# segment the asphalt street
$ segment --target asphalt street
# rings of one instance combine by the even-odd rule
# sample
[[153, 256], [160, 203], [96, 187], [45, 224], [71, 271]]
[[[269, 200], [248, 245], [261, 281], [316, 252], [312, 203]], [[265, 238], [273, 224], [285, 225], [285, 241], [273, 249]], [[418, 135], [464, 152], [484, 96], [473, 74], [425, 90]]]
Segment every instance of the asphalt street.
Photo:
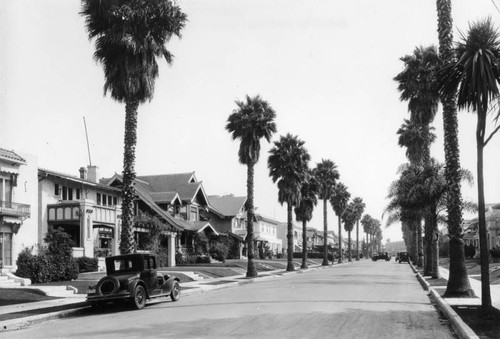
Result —
[[223, 338], [227, 337], [272, 338], [455, 338], [446, 322], [442, 320], [408, 265], [382, 261], [374, 262], [366, 260], [303, 273], [288, 274], [267, 280], [185, 297], [176, 302], [167, 301], [150, 305], [138, 312], [125, 307], [112, 307], [102, 311], [88, 313], [69, 318], [55, 320], [33, 325], [26, 329], [9, 332], [9, 338], [135, 338], [143, 337], [166, 338]]

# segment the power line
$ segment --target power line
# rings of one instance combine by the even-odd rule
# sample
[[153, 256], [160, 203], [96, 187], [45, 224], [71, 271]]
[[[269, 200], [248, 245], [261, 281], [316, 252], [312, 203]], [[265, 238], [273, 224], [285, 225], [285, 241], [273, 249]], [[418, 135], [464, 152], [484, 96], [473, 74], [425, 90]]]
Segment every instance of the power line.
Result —
[[491, 0], [491, 1], [495, 7], [498, 12], [500, 13], [500, 10], [494, 1], [495, 0]]

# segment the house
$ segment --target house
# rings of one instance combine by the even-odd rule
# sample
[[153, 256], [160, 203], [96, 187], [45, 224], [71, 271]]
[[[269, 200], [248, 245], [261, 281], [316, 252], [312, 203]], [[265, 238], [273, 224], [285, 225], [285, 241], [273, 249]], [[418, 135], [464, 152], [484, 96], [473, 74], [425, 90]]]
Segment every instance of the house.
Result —
[[[137, 176], [134, 182], [136, 195], [135, 204], [135, 213], [141, 212], [157, 216], [166, 224], [168, 229], [165, 233], [168, 239], [166, 245], [168, 251], [166, 266], [175, 266], [175, 257], [176, 253], [188, 256], [193, 254], [194, 243], [196, 235], [202, 233], [206, 235], [213, 234], [218, 235], [218, 233], [208, 220], [207, 215], [209, 208], [208, 199], [201, 182], [197, 180], [194, 172], [170, 174], [143, 176]], [[142, 245], [149, 230], [144, 228], [134, 227], [138, 250], [143, 250]], [[123, 185], [121, 175], [116, 174], [108, 179], [103, 179], [101, 182], [110, 187], [119, 188]]]
[[211, 224], [219, 234], [231, 237], [237, 242], [238, 248], [237, 253], [234, 254], [235, 258], [242, 258], [245, 245], [245, 239], [246, 233], [240, 232], [245, 229], [246, 221], [246, 210], [245, 205], [247, 200], [246, 196], [235, 197], [233, 194], [221, 196], [215, 195], [208, 196], [209, 206], [209, 214], [208, 218]]
[[[486, 204], [486, 210], [485, 214], [487, 235], [487, 240], [488, 250], [495, 248], [500, 248], [500, 204]], [[478, 218], [474, 218], [469, 220], [464, 221], [463, 227], [464, 231], [464, 237], [463, 237], [465, 245], [473, 245], [476, 249], [476, 253], [479, 253], [479, 231]]]
[[[294, 252], [302, 252], [302, 232], [303, 234], [302, 226], [296, 223], [293, 223], [293, 236]], [[281, 240], [284, 253], [286, 253], [288, 248], [287, 232], [288, 232], [288, 222], [280, 222], [278, 226], [278, 238]]]
[[88, 166], [87, 168], [81, 167], [79, 177], [46, 169], [38, 169], [38, 221], [37, 240], [39, 245], [44, 245], [44, 237], [50, 227], [57, 227], [69, 234], [73, 242], [73, 257], [95, 257], [102, 258], [106, 256], [119, 254], [121, 203], [121, 191], [117, 188], [99, 183], [98, 166]]
[[235, 234], [243, 229], [246, 218], [246, 210], [245, 205], [247, 198], [244, 196], [237, 197], [231, 194], [230, 195], [220, 196], [214, 195], [208, 196], [210, 217], [210, 224], [220, 233], [227, 233], [229, 232]]
[[26, 154], [21, 154], [14, 151], [0, 148], [0, 269], [3, 271], [15, 271], [17, 257], [23, 248], [36, 246], [37, 240], [37, 227], [38, 227], [36, 210], [38, 193], [37, 186], [37, 161], [36, 157]]

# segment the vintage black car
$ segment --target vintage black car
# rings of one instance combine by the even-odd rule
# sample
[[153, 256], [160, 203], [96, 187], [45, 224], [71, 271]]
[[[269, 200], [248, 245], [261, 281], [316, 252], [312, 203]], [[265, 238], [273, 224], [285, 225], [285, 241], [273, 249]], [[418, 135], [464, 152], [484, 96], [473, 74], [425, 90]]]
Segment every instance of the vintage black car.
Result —
[[408, 252], [398, 252], [395, 260], [400, 263], [403, 262], [409, 262], [409, 256]]
[[156, 257], [152, 254], [128, 254], [126, 255], [110, 256], [105, 259], [107, 276], [100, 279], [96, 286], [89, 286], [87, 300], [93, 307], [97, 308], [108, 302], [125, 301], [129, 302], [137, 309], [142, 309], [145, 305], [147, 300], [162, 297], [170, 297], [172, 301], [177, 301], [180, 296], [180, 291], [179, 278], [174, 276], [164, 275], [157, 271]]
[[383, 260], [390, 261], [391, 258], [388, 252], [381, 252], [377, 254], [374, 254], [372, 257], [372, 261]]

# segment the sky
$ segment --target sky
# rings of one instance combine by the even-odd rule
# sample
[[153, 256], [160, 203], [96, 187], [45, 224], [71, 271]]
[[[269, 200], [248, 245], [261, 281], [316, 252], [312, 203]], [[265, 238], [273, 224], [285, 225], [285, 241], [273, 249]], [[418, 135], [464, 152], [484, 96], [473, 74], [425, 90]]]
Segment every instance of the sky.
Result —
[[[273, 142], [289, 132], [303, 140], [311, 156], [310, 168], [325, 158], [334, 161], [340, 174], [340, 181], [347, 186], [352, 197], [361, 197], [366, 205], [365, 212], [385, 223], [383, 217], [389, 185], [397, 178], [398, 167], [405, 162], [405, 150], [398, 146], [396, 132], [404, 120], [409, 118], [407, 103], [401, 102], [393, 77], [404, 69], [399, 58], [412, 53], [416, 46], [438, 45], [436, 1], [408, 0], [360, 0], [342, 1], [318, 0], [177, 0], [188, 19], [180, 39], [172, 38], [167, 47], [176, 56], [170, 66], [162, 59], [153, 99], [139, 107], [136, 171], [138, 175], [195, 172], [208, 195], [246, 195], [246, 167], [238, 162], [239, 141], [233, 141], [225, 128], [226, 120], [236, 107], [235, 101], [259, 94], [275, 109], [278, 132], [273, 136]], [[125, 106], [103, 95], [103, 68], [93, 60], [94, 42], [88, 40], [79, 0], [3, 0], [0, 24], [0, 147], [37, 156], [40, 167], [78, 176], [80, 166], [98, 165], [101, 177], [109, 177], [122, 171]], [[260, 159], [255, 169], [255, 204], [258, 213], [286, 222], [286, 206], [279, 205], [276, 186], [269, 177], [267, 158], [272, 145], [263, 140]], [[496, 26], [500, 26], [500, 14], [493, 4], [499, 0], [453, 0], [454, 39], [459, 41], [459, 30], [466, 33], [469, 22], [491, 16]], [[496, 135], [485, 149], [485, 194], [487, 203], [500, 202], [500, 135]], [[459, 116], [459, 140], [462, 166], [476, 174], [475, 114], [460, 111]], [[432, 156], [444, 162], [441, 106], [434, 122], [437, 138], [432, 148]], [[308, 226], [323, 230], [323, 208], [320, 201]], [[384, 239], [402, 240], [401, 227], [397, 224], [383, 229]], [[465, 199], [477, 201], [477, 187], [464, 185], [462, 193]], [[328, 229], [338, 231], [337, 217], [328, 205]], [[87, 126], [90, 149], [90, 160], [85, 136], [84, 116]], [[489, 119], [490, 131], [495, 124]]]

